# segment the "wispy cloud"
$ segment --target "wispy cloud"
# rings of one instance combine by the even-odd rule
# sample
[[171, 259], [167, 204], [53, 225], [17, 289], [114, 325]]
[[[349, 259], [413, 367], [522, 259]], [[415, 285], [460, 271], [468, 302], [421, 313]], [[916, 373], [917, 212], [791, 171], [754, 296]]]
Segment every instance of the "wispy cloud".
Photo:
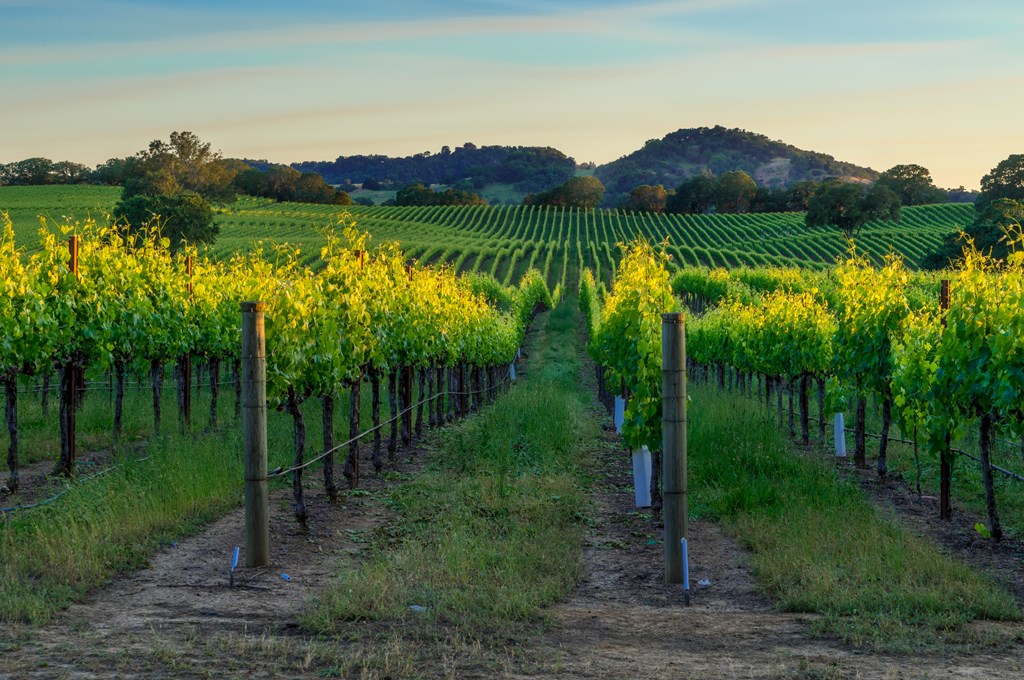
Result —
[[[218, 53], [261, 46], [265, 48], [283, 48], [321, 44], [386, 42], [394, 44], [406, 40], [431, 40], [472, 36], [495, 36], [573, 34], [622, 37], [625, 27], [665, 18], [768, 4], [770, 0], [678, 0], [540, 14], [462, 17], [416, 20], [344, 21], [312, 23], [295, 23], [239, 30], [219, 29], [208, 33], [172, 36], [163, 39], [114, 42], [103, 40], [82, 44], [33, 48], [16, 47], [0, 48], [0, 65], [53, 64], [82, 59], [115, 59], [135, 54]], [[686, 31], [676, 29], [673, 34], [677, 40], [686, 38]], [[698, 31], [693, 31], [690, 37], [697, 37]]]

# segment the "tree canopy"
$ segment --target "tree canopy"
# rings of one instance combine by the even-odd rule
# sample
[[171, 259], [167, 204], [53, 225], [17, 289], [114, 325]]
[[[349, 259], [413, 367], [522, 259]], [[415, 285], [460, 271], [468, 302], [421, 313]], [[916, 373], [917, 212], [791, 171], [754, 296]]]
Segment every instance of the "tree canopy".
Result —
[[162, 235], [170, 239], [172, 248], [176, 249], [185, 243], [212, 243], [220, 231], [213, 218], [213, 212], [210, 203], [197, 194], [187, 192], [170, 195], [137, 195], [122, 199], [114, 208], [114, 216], [116, 221], [129, 231], [148, 226], [158, 226]]
[[676, 189], [673, 195], [668, 198], [666, 208], [667, 212], [690, 214], [702, 214], [708, 211], [714, 204], [715, 199], [716, 181], [714, 177], [704, 174], [700, 174], [683, 181]]
[[214, 221], [210, 200], [221, 202], [233, 201], [236, 195], [233, 180], [239, 169], [239, 163], [223, 161], [218, 153], [191, 132], [171, 132], [169, 143], [158, 140], [151, 141], [148, 148], [127, 159], [124, 165], [124, 186], [120, 200], [114, 207], [114, 217], [126, 231], [148, 225], [158, 225], [163, 236], [170, 238], [173, 248], [187, 242], [213, 243], [219, 230]]
[[584, 209], [596, 208], [602, 201], [605, 190], [604, 185], [594, 176], [578, 176], [572, 178], [563, 184], [548, 191], [536, 194], [530, 194], [525, 197], [524, 204], [528, 205], [574, 207]]
[[988, 203], [1001, 198], [1011, 199], [1019, 202], [1024, 201], [1024, 154], [1013, 154], [1002, 161], [981, 179], [981, 193], [978, 197], [975, 204], [980, 214]]
[[716, 212], [723, 213], [743, 213], [748, 211], [757, 191], [756, 183], [748, 173], [740, 170], [725, 173], [718, 180], [714, 192]]
[[471, 205], [484, 206], [488, 205], [487, 200], [476, 194], [459, 189], [451, 188], [438, 192], [421, 184], [413, 184], [405, 187], [397, 192], [395, 199], [395, 205], [404, 206], [460, 205]]
[[219, 152], [214, 152], [209, 142], [202, 142], [193, 132], [171, 132], [169, 143], [159, 140], [152, 141], [147, 148], [126, 160], [123, 199], [138, 195], [172, 195], [182, 193], [194, 193], [214, 202], [232, 202], [235, 197], [234, 178], [239, 168], [236, 164], [224, 162]]
[[37, 157], [6, 164], [0, 164], [0, 185], [30, 185], [71, 184], [89, 182], [91, 173], [87, 166], [69, 161], [61, 161], [55, 162], [47, 158]]
[[900, 217], [900, 198], [891, 190], [884, 186], [874, 185], [869, 188], [865, 184], [836, 180], [822, 183], [809, 201], [805, 221], [808, 227], [834, 225], [842, 229], [847, 238], [856, 238], [865, 224], [870, 221], [898, 221]]
[[891, 167], [880, 175], [877, 184], [884, 186], [896, 193], [899, 197], [902, 205], [907, 206], [921, 205], [948, 202], [948, 196], [946, 192], [934, 185], [932, 178], [928, 169], [916, 164], [902, 164]]
[[490, 184], [499, 183], [513, 184], [517, 191], [534, 192], [546, 190], [565, 182], [574, 175], [576, 167], [575, 161], [556, 149], [548, 147], [478, 146], [468, 142], [453, 149], [445, 145], [438, 154], [427, 151], [400, 158], [378, 155], [339, 156], [336, 160], [297, 163], [295, 167], [302, 171], [316, 171], [334, 184], [343, 184], [349, 181], [362, 183], [364, 189], [407, 186], [416, 183], [426, 186], [436, 184], [453, 185], [459, 182], [468, 182], [471, 187], [478, 189]]
[[668, 193], [662, 185], [651, 186], [649, 185], [642, 185], [633, 189], [624, 203], [622, 207], [627, 210], [642, 212], [648, 212], [661, 213], [665, 210], [668, 197]]
[[642, 148], [596, 169], [595, 174], [606, 186], [609, 192], [622, 195], [641, 184], [675, 186], [696, 175], [711, 174], [720, 176], [727, 172], [741, 170], [753, 177], [762, 185], [779, 190], [798, 181], [811, 179], [821, 181], [829, 177], [842, 176], [873, 180], [879, 175], [875, 170], [839, 161], [826, 154], [803, 150], [750, 131], [715, 126], [679, 130], [659, 139], [648, 140]]
[[283, 165], [270, 165], [264, 170], [248, 167], [235, 175], [233, 183], [237, 190], [247, 195], [271, 198], [278, 201], [289, 201], [307, 203], [349, 205], [353, 202], [346, 192], [336, 189], [325, 182], [322, 176], [314, 172], [302, 173], [292, 167]]

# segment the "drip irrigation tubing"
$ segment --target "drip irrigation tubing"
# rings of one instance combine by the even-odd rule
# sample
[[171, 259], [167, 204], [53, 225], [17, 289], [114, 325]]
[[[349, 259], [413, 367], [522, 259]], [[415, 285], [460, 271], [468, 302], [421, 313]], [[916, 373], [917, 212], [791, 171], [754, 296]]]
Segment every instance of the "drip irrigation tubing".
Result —
[[[990, 462], [990, 468], [1014, 480], [1024, 482], [1024, 476], [996, 465]], [[980, 458], [973, 454], [962, 449], [954, 447], [950, 447], [950, 451], [966, 457], [980, 463]], [[909, 445], [914, 445], [918, 442], [899, 437], [889, 436], [885, 439], [889, 441], [901, 443]], [[879, 440], [883, 439], [881, 435], [865, 431], [864, 436], [870, 438]], [[819, 418], [808, 415], [808, 420], [818, 423], [823, 422]], [[844, 427], [844, 432], [851, 433], [855, 433], [855, 428]], [[784, 406], [783, 411], [789, 413], [791, 410]], [[996, 440], [1008, 444], [1012, 444], [1012, 442], [1006, 442], [1002, 440]]]
[[[394, 422], [401, 417], [422, 405], [444, 396], [471, 396], [492, 391], [510, 383], [511, 368], [498, 383], [479, 390], [467, 391], [439, 392], [428, 398], [422, 399], [400, 411], [387, 420], [332, 448], [322, 453], [315, 458], [296, 466], [281, 470], [276, 470], [259, 481], [267, 481], [300, 470], [357, 441]], [[15, 505], [10, 507], [0, 508], [0, 519], [6, 519], [12, 514], [19, 511], [32, 509], [44, 506], [54, 502], [81, 484], [106, 474], [122, 466], [124, 463], [119, 463], [87, 476], [77, 479], [75, 485], [70, 485], [53, 496], [32, 503]], [[135, 460], [137, 462], [147, 460], [149, 455]]]
[[[31, 503], [16, 505], [4, 508], [0, 508], [0, 518], [7, 519], [9, 515], [18, 511], [31, 509], [41, 507], [49, 504], [57, 500], [82, 484], [96, 478], [104, 475], [122, 466], [123, 462], [106, 468], [90, 475], [78, 479], [74, 485], [69, 484], [66, 488], [54, 495], [45, 499]], [[135, 460], [139, 462], [149, 459], [149, 455]]]
[[[19, 396], [40, 396], [44, 391], [55, 395], [60, 391], [60, 379], [51, 382], [47, 389], [28, 387], [19, 388], [18, 392]], [[140, 391], [152, 389], [152, 383], [148, 381], [126, 381], [123, 385], [125, 391]], [[116, 387], [116, 383], [109, 383], [102, 381], [88, 381], [83, 384], [84, 389], [98, 389], [113, 391]], [[217, 387], [230, 386], [238, 385], [238, 380], [231, 379], [216, 382]], [[194, 384], [195, 389], [209, 388], [213, 383], [205, 382]], [[167, 379], [170, 388], [175, 387], [174, 378]]]
[[321, 453], [315, 457], [298, 465], [283, 469], [276, 469], [263, 478], [245, 481], [267, 481], [305, 468], [321, 460], [327, 456], [361, 439], [394, 422], [409, 412], [417, 408], [421, 405], [435, 400], [446, 395], [451, 396], [470, 396], [487, 392], [508, 384], [511, 373], [510, 369], [498, 384], [479, 390], [471, 391], [441, 392], [410, 405], [404, 409], [399, 411], [387, 420]]

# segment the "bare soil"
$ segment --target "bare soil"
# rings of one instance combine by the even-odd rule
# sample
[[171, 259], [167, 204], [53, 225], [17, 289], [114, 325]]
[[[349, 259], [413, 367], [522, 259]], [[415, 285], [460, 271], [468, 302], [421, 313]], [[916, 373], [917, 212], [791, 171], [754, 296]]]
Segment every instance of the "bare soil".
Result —
[[[584, 574], [571, 599], [552, 608], [553, 626], [534, 654], [547, 660], [541, 668], [508, 675], [517, 678], [563, 677], [572, 678], [1024, 678], [1021, 644], [995, 654], [895, 656], [868, 654], [830, 639], [815, 638], [809, 631], [814, 615], [781, 613], [758, 590], [748, 567], [749, 555], [719, 524], [693, 520], [689, 526], [691, 605], [685, 606], [683, 588], [664, 584], [662, 528], [655, 513], [634, 508], [630, 457], [622, 448], [606, 416], [612, 404], [609, 398], [597, 416], [605, 421], [599, 456], [600, 465], [591, 535], [583, 554]], [[927, 499], [919, 499], [903, 484], [882, 485], [864, 484], [876, 492], [869, 496], [899, 522], [933, 539], [1005, 583], [1020, 598], [1022, 578], [1019, 546], [980, 547], [961, 530], [968, 517], [958, 517], [955, 527], [928, 521]], [[595, 389], [592, 364], [583, 361], [581, 383]]]

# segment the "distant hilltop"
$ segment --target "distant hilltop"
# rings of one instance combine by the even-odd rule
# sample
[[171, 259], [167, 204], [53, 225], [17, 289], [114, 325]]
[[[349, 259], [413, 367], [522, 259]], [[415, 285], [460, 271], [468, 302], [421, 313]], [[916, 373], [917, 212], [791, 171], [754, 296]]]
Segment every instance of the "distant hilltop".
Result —
[[721, 175], [727, 172], [741, 170], [751, 175], [760, 187], [781, 188], [802, 180], [821, 180], [828, 177], [844, 177], [867, 182], [876, 180], [880, 173], [872, 169], [837, 160], [830, 155], [801, 149], [746, 130], [717, 126], [676, 130], [661, 139], [650, 139], [642, 148], [615, 161], [599, 166], [594, 173], [610, 193], [625, 193], [640, 185], [661, 185], [672, 189], [688, 178], [701, 173]]
[[453, 148], [446, 146], [436, 153], [428, 151], [404, 157], [373, 155], [338, 156], [334, 161], [305, 161], [291, 164], [299, 171], [320, 173], [329, 183], [351, 190], [356, 186], [395, 190], [412, 183], [452, 185], [471, 191], [480, 191], [495, 185], [507, 185], [510, 191], [522, 194], [550, 189], [564, 182], [577, 171], [592, 172], [606, 187], [608, 198], [626, 194], [635, 187], [645, 184], [674, 188], [688, 178], [701, 173], [720, 175], [730, 171], [743, 170], [752, 176], [759, 186], [779, 189], [804, 180], [820, 180], [838, 176], [868, 182], [876, 180], [879, 173], [873, 169], [837, 160], [830, 155], [801, 149], [746, 130], [717, 126], [683, 129], [649, 141], [640, 149], [594, 169], [592, 164], [578, 166], [573, 158], [554, 148], [514, 146], [477, 146], [469, 142]]

